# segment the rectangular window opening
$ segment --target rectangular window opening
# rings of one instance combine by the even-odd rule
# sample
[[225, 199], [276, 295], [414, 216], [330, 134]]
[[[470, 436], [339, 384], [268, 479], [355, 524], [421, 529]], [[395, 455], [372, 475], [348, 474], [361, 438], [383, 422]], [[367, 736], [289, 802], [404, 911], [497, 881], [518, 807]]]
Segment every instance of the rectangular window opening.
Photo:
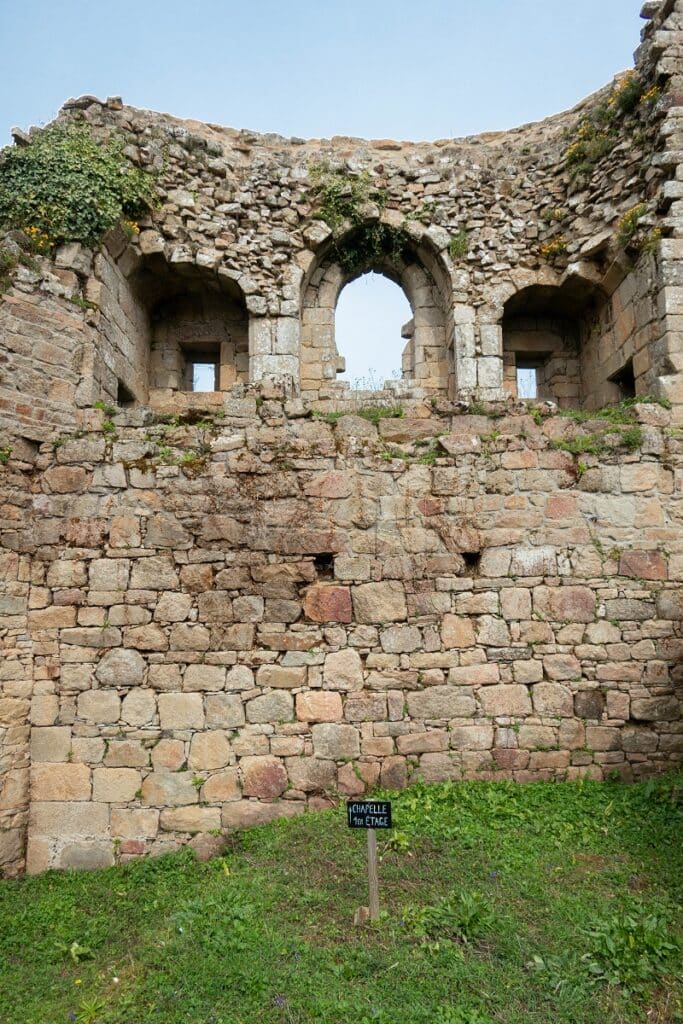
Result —
[[518, 365], [516, 370], [517, 393], [519, 398], [530, 399], [534, 399], [538, 397], [538, 368], [530, 366], [522, 366]]
[[192, 392], [211, 392], [217, 390], [218, 365], [216, 361], [208, 362], [206, 361], [192, 360]]
[[185, 359], [184, 388], [189, 391], [196, 392], [213, 392], [218, 390], [219, 376], [220, 351], [218, 345], [209, 347], [203, 346], [199, 348], [189, 345], [182, 348]]

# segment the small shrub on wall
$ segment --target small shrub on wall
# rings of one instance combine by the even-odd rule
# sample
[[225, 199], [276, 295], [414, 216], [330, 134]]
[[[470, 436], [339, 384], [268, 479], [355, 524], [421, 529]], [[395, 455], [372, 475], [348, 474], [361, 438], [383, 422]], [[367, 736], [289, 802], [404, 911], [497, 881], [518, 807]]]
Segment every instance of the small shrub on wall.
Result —
[[132, 220], [155, 204], [155, 182], [152, 175], [133, 166], [123, 153], [124, 140], [115, 134], [105, 141], [96, 140], [89, 126], [81, 124], [56, 124], [44, 130], [26, 147], [8, 147], [0, 152], [0, 227], [23, 229], [29, 237], [41, 240], [40, 251], [48, 252], [58, 244], [71, 241], [90, 246], [97, 244], [104, 234], [123, 218]]

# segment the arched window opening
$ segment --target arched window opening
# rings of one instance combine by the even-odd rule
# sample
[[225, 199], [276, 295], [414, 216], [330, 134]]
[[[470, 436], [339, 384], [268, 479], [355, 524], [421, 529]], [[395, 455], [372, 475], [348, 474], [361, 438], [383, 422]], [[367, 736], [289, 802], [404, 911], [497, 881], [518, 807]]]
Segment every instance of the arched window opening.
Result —
[[312, 399], [342, 397], [345, 389], [375, 389], [401, 382], [402, 388], [419, 389], [424, 394], [447, 394], [454, 378], [453, 333], [447, 330], [450, 291], [448, 281], [434, 254], [405, 233], [382, 223], [380, 233], [355, 229], [343, 238], [337, 238], [323, 250], [305, 278], [302, 295], [301, 344], [301, 396]]
[[375, 390], [382, 387], [385, 382], [411, 376], [414, 364], [412, 345], [414, 330], [411, 307], [402, 289], [387, 277], [375, 272], [367, 272], [343, 287], [336, 309], [335, 324], [336, 347], [339, 357], [337, 368], [338, 378], [348, 381], [354, 389]]

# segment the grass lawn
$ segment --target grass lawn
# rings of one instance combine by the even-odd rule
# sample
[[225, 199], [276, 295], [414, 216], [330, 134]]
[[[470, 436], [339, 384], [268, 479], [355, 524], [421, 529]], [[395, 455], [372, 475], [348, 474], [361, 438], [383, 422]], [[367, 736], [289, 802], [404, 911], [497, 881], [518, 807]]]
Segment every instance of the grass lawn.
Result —
[[0, 885], [0, 1021], [4, 1024], [281, 1024], [566, 1024], [665, 1023], [683, 1021], [679, 915], [683, 878], [683, 780], [670, 778], [644, 784], [568, 784], [450, 783], [416, 787], [392, 796], [396, 833], [379, 833], [382, 918], [378, 924], [353, 928], [353, 910], [366, 900], [365, 833], [346, 828], [344, 808], [280, 822], [237, 835], [223, 857], [200, 865], [187, 852], [90, 873], [54, 873]]

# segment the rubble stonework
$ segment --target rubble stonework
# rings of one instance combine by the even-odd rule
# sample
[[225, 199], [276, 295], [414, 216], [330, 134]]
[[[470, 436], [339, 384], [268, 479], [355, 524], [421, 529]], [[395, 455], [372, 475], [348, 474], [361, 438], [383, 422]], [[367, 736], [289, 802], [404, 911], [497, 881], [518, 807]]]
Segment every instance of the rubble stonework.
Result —
[[[683, 546], [681, 528], [682, 299], [683, 0], [650, 4], [636, 67], [657, 95], [625, 119], [618, 143], [596, 167], [572, 177], [564, 154], [593, 98], [568, 113], [506, 133], [432, 143], [287, 139], [193, 123], [88, 97], [67, 103], [60, 120], [86, 119], [96, 133], [124, 132], [131, 161], [157, 171], [161, 203], [132, 235], [112, 231], [96, 253], [71, 244], [17, 272], [1, 300], [0, 458], [0, 867], [4, 873], [104, 865], [201, 841], [203, 835], [297, 814], [380, 786], [401, 787], [416, 778], [632, 779], [673, 768], [683, 749], [677, 688], [681, 683]], [[400, 383], [365, 396], [334, 380], [341, 361], [334, 342], [334, 311], [340, 290], [358, 272], [347, 258], [359, 230], [375, 225], [402, 244], [371, 262], [403, 287], [413, 306]], [[367, 179], [384, 196], [337, 229], [316, 217], [315, 167]], [[557, 407], [592, 409], [619, 397], [627, 369], [642, 401], [616, 421], [561, 416]], [[516, 360], [542, 352], [543, 403], [516, 400]], [[189, 355], [211, 351], [216, 359], [216, 391], [188, 391]], [[641, 204], [639, 245], [624, 237], [624, 214]]]

